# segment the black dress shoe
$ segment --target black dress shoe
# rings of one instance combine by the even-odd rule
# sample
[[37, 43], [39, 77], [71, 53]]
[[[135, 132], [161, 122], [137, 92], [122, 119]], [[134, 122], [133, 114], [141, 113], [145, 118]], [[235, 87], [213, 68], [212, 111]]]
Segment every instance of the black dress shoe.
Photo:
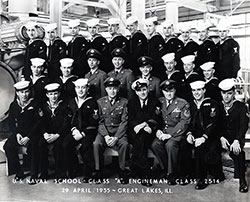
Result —
[[239, 191], [242, 193], [247, 193], [248, 191], [248, 187], [245, 179], [240, 179], [240, 184]]
[[39, 179], [37, 177], [33, 176], [31, 176], [28, 183], [30, 185], [34, 185], [38, 183], [39, 183]]
[[89, 182], [91, 178], [92, 177], [87, 176], [84, 176], [82, 180], [83, 183], [89, 183]]
[[182, 177], [184, 176], [180, 177], [180, 182], [179, 180], [180, 183], [179, 184], [183, 186], [188, 185], [190, 182], [190, 178], [187, 174], [187, 176]]
[[204, 189], [208, 186], [205, 182], [204, 179], [200, 179], [195, 187], [195, 189], [200, 190]]
[[174, 174], [169, 174], [168, 179], [168, 185], [176, 185], [177, 183], [176, 182], [176, 178]]
[[17, 181], [21, 181], [21, 180], [25, 179], [25, 176], [23, 172], [20, 172], [16, 174], [14, 179]]
[[101, 184], [103, 181], [103, 175], [101, 171], [97, 170], [94, 175], [94, 180], [95, 184]]
[[149, 178], [143, 178], [142, 180], [141, 178], [141, 183], [143, 186], [150, 187], [152, 186], [152, 183], [151, 183]]

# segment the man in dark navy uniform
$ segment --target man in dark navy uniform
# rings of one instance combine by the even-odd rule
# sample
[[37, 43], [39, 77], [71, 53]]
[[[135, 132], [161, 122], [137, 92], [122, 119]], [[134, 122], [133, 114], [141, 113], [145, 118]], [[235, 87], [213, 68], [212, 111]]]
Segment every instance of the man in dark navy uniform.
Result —
[[56, 83], [52, 83], [45, 86], [46, 91], [46, 95], [49, 100], [43, 105], [41, 113], [42, 117], [42, 125], [41, 129], [42, 133], [42, 136], [39, 141], [39, 149], [41, 164], [41, 174], [39, 178], [43, 180], [48, 179], [48, 171], [49, 165], [48, 156], [49, 146], [53, 146], [53, 154], [55, 161], [55, 179], [61, 179], [65, 177], [64, 175], [63, 158], [62, 145], [64, 137], [70, 132], [70, 111], [67, 104], [60, 99], [60, 84]]
[[62, 73], [62, 76], [58, 77], [60, 78], [55, 79], [55, 82], [60, 84], [61, 91], [60, 92], [61, 99], [66, 102], [70, 100], [71, 98], [75, 97], [75, 93], [74, 89], [75, 87], [73, 83], [73, 81], [77, 80], [78, 77], [77, 76], [72, 74], [74, 62], [74, 60], [70, 58], [64, 58], [60, 60], [60, 65], [61, 63], [60, 69]]
[[30, 64], [30, 59], [33, 58], [37, 58], [35, 57], [41, 58], [46, 60], [47, 58], [46, 53], [47, 51], [47, 47], [45, 43], [42, 39], [39, 38], [38, 31], [39, 28], [37, 23], [32, 21], [29, 21], [25, 26], [27, 34], [29, 38], [29, 40], [26, 49], [24, 61], [24, 68], [22, 69], [22, 73], [27, 80], [31, 74]]
[[153, 66], [155, 67], [153, 70], [152, 74], [161, 79], [161, 80], [165, 79], [163, 78], [165, 70], [161, 57], [165, 54], [164, 45], [165, 47], [165, 42], [162, 36], [156, 31], [156, 27], [158, 23], [157, 21], [157, 17], [155, 16], [153, 17], [147, 18], [145, 21], [146, 30], [148, 35], [148, 46], [147, 55], [152, 58], [154, 62]]
[[125, 172], [125, 165], [126, 157], [128, 150], [128, 141], [127, 136], [128, 118], [127, 103], [127, 99], [118, 96], [120, 81], [114, 78], [110, 77], [105, 80], [105, 88], [107, 92], [107, 96], [99, 99], [98, 101], [100, 120], [98, 128], [98, 133], [94, 142], [94, 149], [95, 167], [97, 171], [96, 176], [97, 183], [100, 183], [102, 180], [102, 174], [104, 161], [103, 157], [103, 153], [106, 147], [111, 147], [118, 151], [119, 157], [119, 176], [121, 184], [127, 184], [128, 180], [127, 176]]
[[48, 60], [47, 59], [48, 65], [48, 76], [51, 82], [52, 81], [53, 81], [60, 76], [61, 76], [60, 65], [60, 59], [65, 58], [67, 54], [67, 46], [65, 42], [58, 36], [57, 31], [57, 24], [55, 23], [50, 23], [52, 24], [48, 24], [45, 28], [46, 34], [48, 38], [47, 50]]
[[31, 88], [31, 93], [33, 98], [38, 102], [39, 106], [42, 106], [46, 100], [45, 90], [44, 87], [48, 84], [49, 80], [45, 74], [44, 73], [44, 68], [45, 70], [44, 64], [45, 66], [45, 60], [41, 58], [32, 58], [31, 61], [31, 68], [32, 74], [28, 80], [30, 81], [32, 87]]
[[89, 37], [90, 44], [90, 48], [98, 50], [101, 54], [102, 55], [102, 59], [100, 62], [100, 66], [99, 64], [100, 69], [105, 70], [108, 64], [108, 43], [106, 39], [100, 34], [98, 33], [99, 31], [99, 19], [97, 18], [93, 18], [91, 19], [86, 21], [87, 27], [88, 27], [88, 31], [90, 34], [90, 39]]
[[[112, 60], [112, 58], [111, 53], [112, 53], [114, 49], [119, 48], [123, 49], [126, 55], [129, 55], [129, 43], [128, 39], [119, 32], [119, 28], [120, 20], [117, 18], [110, 18], [107, 22], [109, 26], [108, 29], [109, 32], [111, 36], [111, 38], [109, 42], [109, 47], [108, 51], [109, 57], [109, 62], [113, 61]], [[108, 63], [110, 64], [104, 69], [105, 72], [109, 72], [112, 68], [112, 63]], [[128, 64], [126, 63], [124, 64], [127, 69], [128, 65]]]
[[138, 76], [140, 73], [138, 66], [137, 61], [140, 57], [146, 55], [147, 51], [147, 39], [145, 35], [143, 34], [141, 30], [138, 30], [138, 18], [134, 16], [130, 16], [126, 21], [127, 28], [129, 31], [131, 35], [130, 34], [129, 45], [129, 59], [128, 63], [129, 67], [133, 72], [135, 76]]
[[204, 23], [197, 27], [199, 42], [200, 40], [201, 44], [199, 44], [199, 47], [195, 61], [198, 71], [196, 72], [198, 73], [201, 75], [202, 75], [202, 71], [199, 67], [205, 63], [211, 61], [216, 61], [216, 46], [214, 42], [209, 36], [209, 25], [208, 25]]
[[193, 55], [188, 55], [181, 58], [181, 59], [183, 63], [183, 68], [185, 73], [184, 75], [185, 79], [184, 82], [185, 86], [185, 90], [183, 91], [183, 95], [182, 97], [189, 102], [191, 102], [193, 99], [192, 91], [190, 85], [190, 83], [201, 79], [201, 77], [198, 73], [194, 71], [195, 65], [194, 60], [195, 62], [195, 56]]
[[99, 65], [102, 58], [102, 57], [99, 51], [95, 49], [89, 49], [87, 52], [87, 61], [90, 68], [90, 72], [88, 72], [84, 77], [88, 79], [89, 91], [88, 93], [96, 100], [98, 99], [105, 96], [106, 94], [105, 88], [104, 85], [104, 81], [106, 80], [107, 76], [107, 74], [103, 71], [99, 69]]
[[200, 67], [203, 72], [204, 78], [206, 83], [205, 86], [206, 90], [205, 95], [205, 97], [208, 97], [213, 99], [217, 101], [217, 102], [221, 102], [222, 99], [221, 96], [220, 90], [218, 86], [219, 82], [218, 78], [213, 76], [215, 71], [214, 68], [215, 62], [207, 62], [203, 64]]
[[175, 35], [174, 31], [173, 22], [170, 20], [166, 19], [161, 25], [162, 25], [165, 42], [165, 47], [164, 47], [166, 55], [168, 53], [175, 53], [176, 68], [178, 70], [182, 70], [182, 64], [180, 58], [181, 60], [182, 54], [182, 50], [184, 46], [184, 43]]
[[220, 128], [220, 134], [221, 138], [220, 138], [222, 149], [227, 151], [234, 162], [234, 177], [239, 179], [239, 191], [243, 193], [248, 192], [248, 188], [245, 176], [246, 167], [245, 164], [245, 153], [243, 149], [245, 142], [245, 135], [248, 129], [249, 119], [247, 113], [247, 108], [245, 104], [239, 101], [235, 100], [235, 83], [234, 79], [230, 78], [224, 80], [219, 83], [219, 88], [221, 89], [222, 99], [223, 100], [221, 104], [222, 112]]
[[73, 178], [77, 173], [78, 163], [78, 159], [76, 155], [76, 147], [78, 144], [82, 144], [79, 150], [83, 160], [83, 182], [86, 183], [92, 178], [92, 173], [94, 169], [93, 142], [96, 136], [99, 117], [98, 112], [98, 106], [94, 98], [88, 95], [88, 79], [80, 78], [73, 82], [75, 86], [76, 96], [68, 102], [69, 107], [71, 111], [71, 123], [70, 125], [71, 131], [65, 138], [62, 145], [64, 154], [65, 162], [64, 168], [68, 171], [68, 177]]
[[220, 40], [219, 44], [217, 45], [218, 49], [218, 60], [216, 64], [215, 70], [216, 75], [220, 81], [226, 78], [236, 78], [239, 70], [240, 70], [240, 61], [239, 44], [230, 36], [229, 35], [229, 27], [228, 22], [219, 22], [221, 23], [217, 26]]
[[149, 87], [149, 95], [157, 98], [161, 97], [160, 86], [160, 79], [156, 77], [154, 77], [151, 73], [151, 72], [153, 68], [152, 66], [153, 62], [152, 58], [151, 58], [147, 56], [143, 56], [138, 59], [138, 63], [141, 74], [138, 78], [140, 78], [147, 79], [149, 82], [148, 89]]
[[73, 63], [74, 69], [72, 73], [78, 76], [79, 77], [84, 77], [88, 70], [86, 67], [87, 67], [86, 53], [89, 48], [89, 43], [83, 36], [79, 34], [80, 28], [80, 20], [78, 19], [74, 19], [76, 20], [71, 20], [68, 22], [68, 26], [71, 32], [73, 38], [71, 40], [68, 44], [68, 57], [74, 59], [74, 65]]
[[[209, 98], [205, 98], [205, 81], [195, 81], [190, 84], [191, 86], [194, 99], [190, 104], [191, 120], [190, 126], [188, 128], [186, 137], [181, 146], [181, 173], [189, 174], [194, 172], [195, 178], [199, 180], [194, 188], [198, 190], [205, 189], [208, 185], [207, 174], [208, 176], [209, 167], [218, 167], [221, 161], [220, 157], [220, 153], [213, 150], [214, 146], [218, 145], [219, 141], [219, 137], [217, 131], [218, 127], [219, 113], [219, 108], [218, 103], [214, 100]], [[195, 157], [194, 161], [194, 165], [192, 165], [192, 150], [194, 150]], [[222, 172], [221, 175], [215, 180], [224, 180], [224, 176]]]
[[11, 135], [4, 144], [4, 148], [6, 156], [8, 160], [8, 171], [9, 175], [15, 174], [15, 180], [17, 181], [21, 180], [25, 178], [23, 169], [21, 165], [20, 165], [18, 153], [19, 147], [26, 147], [28, 155], [31, 157], [31, 169], [30, 167], [31, 175], [30, 184], [34, 184], [34, 180], [38, 178], [39, 160], [39, 154], [37, 149], [38, 141], [40, 137], [41, 133], [39, 133], [39, 122], [40, 118], [39, 113], [39, 108], [37, 104], [34, 99], [30, 97], [31, 93], [30, 88], [30, 81], [21, 81], [14, 84], [16, 91], [17, 99], [12, 102], [9, 109], [9, 116], [8, 118]]
[[175, 90], [176, 88], [176, 96], [177, 96], [182, 98], [184, 90], [185, 91], [186, 91], [185, 86], [185, 82], [184, 75], [180, 72], [182, 71], [178, 70], [175, 68], [177, 64], [175, 57], [175, 53], [166, 53], [162, 58], [162, 59], [164, 62], [165, 69], [166, 75], [167, 80], [174, 80], [176, 83]]
[[112, 77], [117, 79], [120, 81], [120, 85], [119, 96], [129, 99], [130, 99], [134, 96], [134, 92], [131, 89], [131, 85], [134, 80], [135, 80], [133, 72], [129, 69], [124, 68], [124, 64], [126, 56], [125, 52], [121, 48], [117, 48], [113, 50], [111, 54], [112, 58], [112, 62], [114, 69], [108, 73], [108, 77]]
[[182, 50], [182, 57], [189, 55], [193, 55], [197, 56], [197, 52], [199, 48], [199, 45], [192, 39], [190, 35], [191, 35], [191, 27], [189, 25], [185, 24], [180, 27], [181, 35], [183, 40], [184, 46]]
[[150, 180], [151, 176], [151, 170], [152, 162], [148, 158], [147, 154], [148, 152], [148, 148], [150, 148], [152, 143], [156, 136], [155, 135], [159, 125], [160, 121], [160, 103], [158, 99], [154, 97], [148, 96], [149, 91], [148, 87], [149, 83], [147, 79], [142, 79], [140, 78], [133, 82], [132, 88], [135, 92], [137, 96], [129, 101], [128, 106], [128, 122], [129, 126], [128, 131], [130, 143], [133, 145], [132, 156], [130, 167], [133, 173], [141, 178], [141, 184], [144, 186], [153, 186]]

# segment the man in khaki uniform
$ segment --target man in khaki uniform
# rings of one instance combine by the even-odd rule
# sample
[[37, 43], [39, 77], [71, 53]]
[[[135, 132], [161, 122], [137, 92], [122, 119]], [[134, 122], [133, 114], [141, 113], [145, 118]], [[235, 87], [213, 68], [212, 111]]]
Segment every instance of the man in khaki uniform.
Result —
[[191, 118], [190, 114], [189, 105], [187, 101], [181, 98], [175, 96], [176, 90], [176, 82], [173, 80], [166, 80], [161, 84], [161, 88], [164, 95], [165, 96], [160, 98], [162, 115], [162, 121], [160, 129], [156, 133], [156, 137], [152, 145], [152, 149], [159, 161], [161, 168], [166, 170], [166, 174], [164, 178], [166, 178], [169, 180], [168, 185], [176, 185], [175, 179], [176, 179], [177, 164], [180, 144], [181, 138], [182, 140], [183, 135], [187, 129]]
[[98, 133], [96, 138], [94, 142], [94, 153], [96, 173], [96, 183], [101, 183], [102, 181], [103, 158], [103, 154], [107, 146], [118, 150], [119, 158], [119, 177], [122, 184], [128, 184], [128, 179], [125, 173], [125, 163], [128, 146], [127, 133], [126, 135], [128, 120], [127, 103], [127, 99], [117, 96], [119, 89], [120, 81], [111, 77], [105, 80], [104, 84], [107, 92], [107, 96], [101, 98], [97, 101], [98, 103], [100, 115], [100, 120], [98, 128]]

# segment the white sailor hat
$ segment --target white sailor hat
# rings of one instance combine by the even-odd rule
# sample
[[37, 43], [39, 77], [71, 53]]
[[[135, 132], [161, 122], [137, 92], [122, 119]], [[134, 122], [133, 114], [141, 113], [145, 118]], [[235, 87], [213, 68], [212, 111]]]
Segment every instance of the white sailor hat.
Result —
[[45, 29], [47, 32], [50, 31], [57, 29], [57, 23], [52, 23], [48, 24], [45, 28]]
[[14, 89], [15, 87], [16, 91], [24, 90], [30, 87], [30, 82], [25, 80], [21, 80], [23, 81], [20, 81], [14, 84]]
[[145, 79], [140, 78], [138, 79], [132, 83], [131, 88], [136, 91], [140, 90], [142, 87], [148, 87], [149, 83], [150, 82], [146, 79]]
[[35, 67], [42, 66], [44, 64], [45, 60], [41, 58], [33, 58], [31, 59], [30, 59], [32, 66], [37, 66]]
[[75, 81], [73, 81], [74, 85], [77, 86], [84, 86], [88, 85], [88, 79], [86, 78], [80, 78]]
[[195, 56], [193, 55], [188, 55], [181, 58], [181, 59], [184, 64], [186, 64], [194, 62], [195, 58]]
[[107, 20], [107, 23], [110, 25], [116, 25], [120, 24], [120, 19], [116, 18], [111, 18]]
[[48, 84], [44, 87], [47, 92], [51, 92], [58, 91], [60, 87], [60, 84], [56, 83], [51, 83], [49, 84]]
[[28, 21], [25, 25], [26, 28], [29, 29], [36, 28], [38, 26], [36, 22], [34, 21]]
[[135, 16], [131, 16], [126, 20], [126, 24], [129, 25], [134, 24], [132, 23], [138, 22], [138, 18]]
[[196, 28], [197, 31], [200, 32], [205, 30], [209, 28], [211, 26], [207, 23], [202, 23], [198, 24], [198, 26]]
[[183, 32], [187, 32], [191, 30], [191, 26], [188, 24], [182, 24], [179, 28], [180, 31]]
[[94, 27], [98, 25], [100, 20], [97, 18], [94, 18], [87, 20], [86, 23], [88, 27]]
[[230, 24], [228, 20], [226, 19], [221, 19], [218, 24], [217, 26], [217, 30], [220, 31], [225, 31], [230, 29]]
[[157, 16], [152, 16], [154, 17], [150, 17], [146, 19], [145, 20], [145, 25], [149, 25], [153, 23], [153, 25], [156, 21], [157, 23]]
[[68, 26], [71, 27], [76, 27], [80, 25], [80, 19], [76, 19], [72, 20], [69, 20], [68, 22]]
[[172, 26], [173, 24], [173, 22], [171, 20], [167, 19], [163, 22], [161, 23], [163, 24], [161, 24], [164, 29], [166, 27], [167, 28]]
[[163, 57], [162, 55], [162, 60], [165, 62], [170, 62], [174, 60], [175, 58], [175, 53], [169, 53], [165, 54]]
[[207, 62], [201, 65], [200, 68], [203, 70], [209, 70], [213, 68], [214, 68], [215, 62], [214, 62], [208, 61], [210, 62]]
[[72, 58], [64, 58], [60, 60], [60, 63], [62, 67], [71, 67], [74, 61]]
[[201, 89], [205, 87], [205, 82], [200, 80], [192, 82], [191, 81], [190, 85], [192, 89]]
[[223, 80], [219, 83], [218, 87], [223, 91], [228, 91], [235, 87], [235, 79], [233, 78], [228, 78]]

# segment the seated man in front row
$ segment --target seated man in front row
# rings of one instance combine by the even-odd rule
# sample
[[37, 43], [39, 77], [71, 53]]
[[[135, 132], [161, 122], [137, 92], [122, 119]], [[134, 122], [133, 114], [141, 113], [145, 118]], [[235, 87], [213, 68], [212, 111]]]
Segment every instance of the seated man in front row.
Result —
[[126, 135], [128, 121], [127, 106], [127, 99], [117, 96], [119, 89], [120, 81], [111, 77], [110, 77], [105, 80], [104, 84], [107, 96], [101, 98], [97, 101], [99, 106], [100, 122], [98, 128], [98, 133], [96, 138], [93, 144], [94, 148], [94, 153], [96, 172], [96, 183], [100, 183], [102, 181], [103, 159], [103, 154], [106, 147], [109, 147], [117, 149], [119, 154], [119, 168], [120, 166], [119, 175], [120, 181], [123, 185], [128, 183], [128, 179], [125, 173], [125, 166], [126, 154], [128, 149], [128, 145], [127, 134]]
[[187, 101], [183, 99], [176, 96], [176, 82], [173, 80], [165, 80], [161, 85], [161, 87], [164, 97], [159, 98], [162, 105], [161, 112], [162, 110], [162, 120], [161, 127], [158, 131], [157, 129], [156, 138], [152, 144], [152, 149], [159, 161], [161, 168], [166, 170], [166, 174], [164, 178], [169, 179], [168, 184], [173, 185], [177, 184], [176, 183], [178, 158], [179, 154], [180, 143], [189, 125], [191, 119], [189, 105]]
[[234, 173], [234, 177], [239, 179], [239, 191], [243, 193], [248, 192], [248, 188], [245, 177], [246, 166], [245, 165], [245, 153], [243, 149], [245, 142], [245, 135], [248, 129], [249, 119], [247, 115], [247, 108], [245, 104], [239, 101], [235, 100], [235, 84], [234, 79], [225, 79], [219, 83], [219, 87], [221, 91], [222, 98], [223, 100], [221, 104], [222, 114], [220, 127], [221, 129], [220, 134], [220, 138], [222, 149], [228, 151], [231, 158], [233, 159], [235, 168]]
[[149, 81], [146, 79], [137, 79], [132, 85], [132, 89], [135, 90], [137, 97], [133, 99], [129, 100], [128, 106], [129, 128], [129, 137], [131, 142], [133, 146], [131, 163], [130, 167], [133, 173], [138, 174], [141, 179], [141, 185], [150, 187], [152, 184], [150, 181], [152, 161], [151, 163], [147, 156], [148, 152], [148, 148], [150, 148], [152, 143], [155, 138], [155, 134], [158, 128], [158, 124], [160, 121], [160, 103], [157, 98], [148, 96], [149, 94]]
[[19, 147], [23, 146], [27, 147], [27, 151], [28, 155], [31, 155], [31, 182], [38, 177], [38, 155], [37, 144], [39, 137], [39, 117], [38, 103], [33, 101], [35, 100], [30, 97], [31, 93], [30, 88], [30, 81], [18, 81], [14, 86], [16, 90], [17, 99], [12, 102], [9, 109], [9, 115], [8, 119], [9, 123], [9, 127], [12, 134], [7, 140], [4, 146], [5, 153], [8, 160], [8, 171], [9, 175], [15, 174], [15, 180], [18, 181], [24, 179], [24, 172], [22, 167], [19, 162], [18, 151]]

